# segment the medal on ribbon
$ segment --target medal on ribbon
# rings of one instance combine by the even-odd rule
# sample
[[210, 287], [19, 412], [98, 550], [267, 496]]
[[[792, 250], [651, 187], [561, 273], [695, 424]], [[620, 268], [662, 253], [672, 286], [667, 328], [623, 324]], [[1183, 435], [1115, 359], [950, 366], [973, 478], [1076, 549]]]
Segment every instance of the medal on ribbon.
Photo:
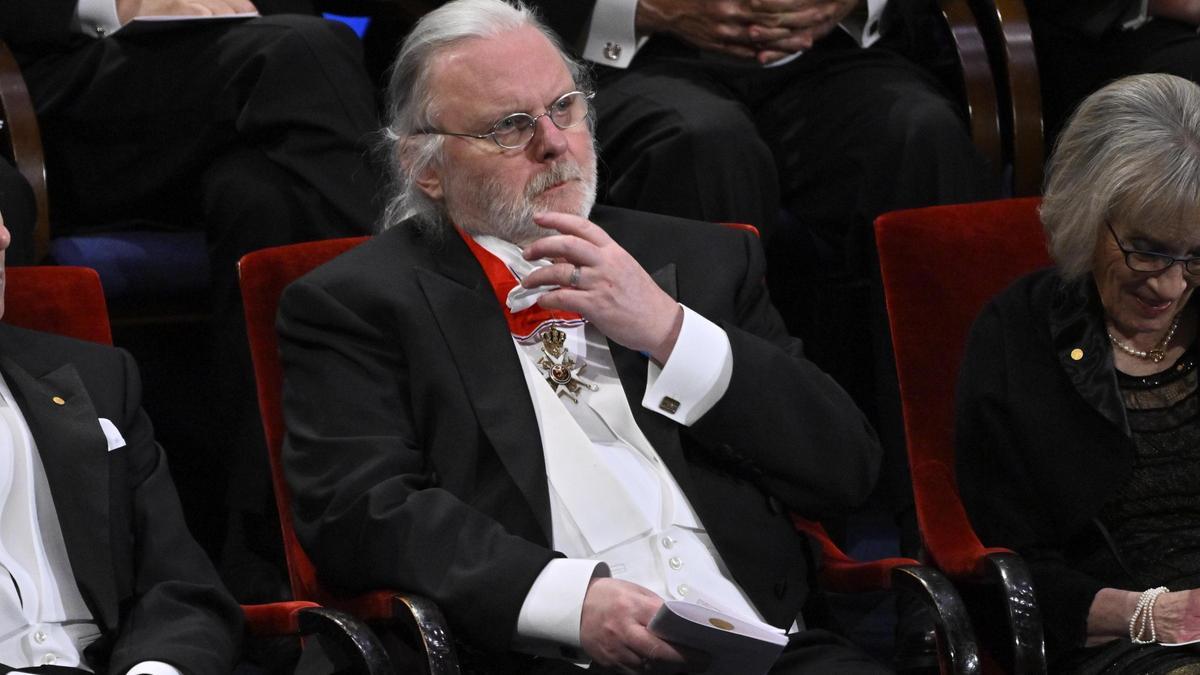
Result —
[[543, 354], [536, 363], [544, 373], [547, 381], [558, 396], [564, 396], [574, 403], [578, 404], [578, 394], [583, 387], [591, 391], [597, 391], [599, 387], [583, 378], [582, 374], [587, 364], [581, 360], [577, 361], [570, 355], [565, 345], [566, 334], [552, 325], [541, 333], [541, 347]]

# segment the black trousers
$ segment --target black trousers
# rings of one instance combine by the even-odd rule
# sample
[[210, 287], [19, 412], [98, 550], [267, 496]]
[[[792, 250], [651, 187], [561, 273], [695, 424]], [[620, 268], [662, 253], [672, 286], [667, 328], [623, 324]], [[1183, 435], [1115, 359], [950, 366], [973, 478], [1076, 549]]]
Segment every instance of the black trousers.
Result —
[[1028, 3], [1039, 67], [1047, 148], [1051, 147], [1071, 111], [1088, 95], [1113, 80], [1128, 75], [1153, 72], [1163, 72], [1200, 82], [1200, 40], [1195, 27], [1180, 22], [1157, 18], [1133, 31], [1111, 30], [1097, 38], [1089, 37], [1077, 28], [1046, 14], [1037, 3]]
[[[597, 124], [606, 200], [617, 205], [705, 220], [747, 222], [760, 227], [769, 248], [777, 234], [790, 239], [791, 233], [779, 226], [780, 206], [785, 207], [802, 227], [828, 243], [837, 262], [843, 253], [861, 261], [861, 248], [869, 243], [869, 223], [881, 212], [897, 208], [976, 200], [995, 194], [989, 170], [971, 144], [963, 120], [932, 77], [891, 51], [861, 48], [838, 31], [799, 58], [778, 68], [761, 68], [701, 54], [667, 37], [655, 37], [626, 70], [604, 68], [598, 73]], [[799, 249], [812, 244], [801, 239]]]
[[[278, 558], [278, 538], [237, 281], [236, 262], [244, 253], [268, 246], [369, 232], [376, 221], [381, 172], [369, 156], [379, 126], [374, 91], [363, 69], [360, 43], [346, 26], [310, 16], [277, 15], [247, 21], [202, 23], [139, 36], [117, 35], [24, 63], [24, 73], [37, 111], [45, 147], [52, 228], [61, 234], [147, 221], [206, 232], [212, 271], [213, 323], [201, 353], [178, 354], [210, 381], [175, 383], [195, 420], [158, 420], [161, 427], [178, 426], [210, 467], [221, 467], [215, 484], [180, 490], [183, 495], [204, 491], [202, 522], [229, 519], [222, 574], [241, 601], [276, 600], [282, 575], [262, 569], [260, 558]], [[209, 542], [209, 551], [216, 556], [222, 548]], [[148, 378], [171, 376], [147, 372]]]
[[[845, 639], [826, 630], [815, 629], [793, 634], [783, 653], [770, 671], [770, 675], [814, 675], [832, 673], [840, 675], [885, 675], [894, 672]], [[587, 673], [598, 675], [616, 675], [617, 671], [594, 666], [584, 670], [567, 661], [527, 657], [511, 654], [506, 657], [479, 655], [471, 656], [460, 651], [459, 659], [465, 675], [579, 675]]]
[[361, 65], [361, 47], [346, 27], [313, 17], [281, 15], [234, 23], [223, 22], [145, 35], [94, 40], [70, 52], [42, 57], [24, 68], [42, 130], [54, 228], [62, 233], [142, 220], [206, 229], [213, 247], [214, 275], [225, 289], [235, 278], [236, 255], [264, 246], [368, 231], [375, 219], [379, 172], [367, 158], [378, 125], [373, 92]]

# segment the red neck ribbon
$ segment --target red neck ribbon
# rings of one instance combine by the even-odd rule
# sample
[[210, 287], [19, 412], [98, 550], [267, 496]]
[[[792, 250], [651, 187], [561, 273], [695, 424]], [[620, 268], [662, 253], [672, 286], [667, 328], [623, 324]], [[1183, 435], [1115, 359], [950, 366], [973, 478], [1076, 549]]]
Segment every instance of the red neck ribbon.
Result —
[[481, 266], [504, 313], [512, 335], [519, 340], [524, 340], [539, 333], [545, 324], [570, 325], [577, 325], [584, 322], [580, 314], [563, 310], [548, 309], [536, 304], [524, 310], [514, 313], [508, 308], [507, 301], [510, 291], [520, 283], [517, 277], [503, 261], [474, 240], [471, 236], [460, 230], [455, 228]]

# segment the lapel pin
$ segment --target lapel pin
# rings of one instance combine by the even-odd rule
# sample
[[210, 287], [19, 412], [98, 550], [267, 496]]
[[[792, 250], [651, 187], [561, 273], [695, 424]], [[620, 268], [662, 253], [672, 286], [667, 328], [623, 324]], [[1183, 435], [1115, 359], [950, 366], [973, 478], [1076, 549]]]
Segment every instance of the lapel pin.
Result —
[[55, 396], [50, 400], [57, 405], [62, 406], [66, 404], [65, 400], [59, 396]]

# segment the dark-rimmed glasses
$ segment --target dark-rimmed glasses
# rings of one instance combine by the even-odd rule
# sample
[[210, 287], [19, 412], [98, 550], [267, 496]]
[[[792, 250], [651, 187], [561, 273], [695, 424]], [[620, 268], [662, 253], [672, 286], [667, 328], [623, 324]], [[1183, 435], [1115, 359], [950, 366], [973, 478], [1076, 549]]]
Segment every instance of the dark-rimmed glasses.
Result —
[[512, 113], [496, 122], [487, 133], [478, 134], [451, 132], [430, 128], [423, 130], [419, 133], [444, 135], [482, 139], [489, 138], [500, 147], [506, 149], [522, 149], [533, 139], [537, 123], [543, 117], [547, 117], [561, 131], [578, 125], [587, 117], [589, 110], [588, 101], [594, 97], [594, 92], [572, 91], [561, 96], [548, 106], [545, 112], [535, 116], [524, 113]]
[[1166, 270], [1176, 263], [1183, 263], [1184, 269], [1187, 274], [1200, 277], [1200, 257], [1195, 256], [1191, 257], [1179, 258], [1165, 254], [1126, 248], [1113, 229], [1110, 222], [1106, 221], [1106, 225], [1118, 247], [1124, 255], [1124, 259], [1127, 266], [1134, 271], [1145, 273], [1158, 273]]

